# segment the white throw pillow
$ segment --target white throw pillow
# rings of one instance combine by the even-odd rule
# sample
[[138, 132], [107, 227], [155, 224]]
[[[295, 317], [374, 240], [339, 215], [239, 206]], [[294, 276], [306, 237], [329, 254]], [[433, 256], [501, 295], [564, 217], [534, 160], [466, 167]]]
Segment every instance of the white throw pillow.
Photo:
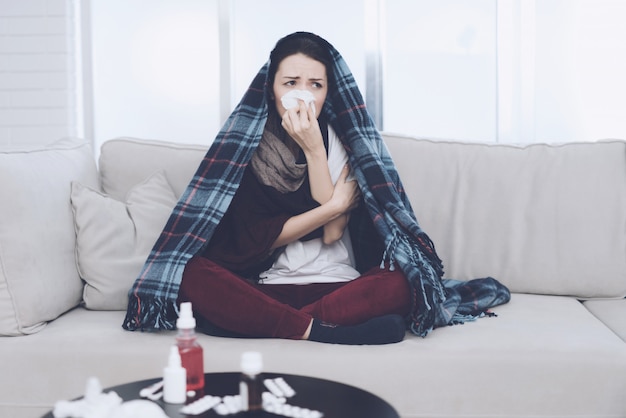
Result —
[[140, 271], [148, 255], [171, 213], [177, 199], [162, 170], [158, 171], [143, 182], [132, 188], [128, 193], [124, 203], [112, 198], [105, 194], [76, 182], [72, 184], [71, 199], [75, 222], [77, 241], [76, 256], [79, 273], [86, 283], [84, 288], [83, 297], [85, 305], [88, 309], [99, 310], [126, 310], [128, 298], [127, 293]]
[[69, 198], [71, 181], [78, 181], [98, 188], [98, 174], [91, 145], [82, 139], [64, 138], [50, 145], [17, 150], [0, 150], [0, 335], [15, 336], [39, 332], [47, 323], [80, 303], [83, 285], [76, 268], [74, 223]]

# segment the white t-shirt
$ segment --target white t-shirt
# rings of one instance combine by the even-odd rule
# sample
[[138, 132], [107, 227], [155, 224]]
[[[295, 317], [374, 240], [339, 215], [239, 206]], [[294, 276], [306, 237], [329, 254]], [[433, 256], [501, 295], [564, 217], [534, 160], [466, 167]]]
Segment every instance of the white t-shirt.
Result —
[[[307, 241], [298, 241], [288, 244], [270, 269], [260, 274], [260, 282], [264, 284], [300, 284], [323, 283], [350, 281], [361, 275], [354, 267], [355, 263], [349, 233], [344, 233], [341, 239], [329, 245], [323, 243], [322, 238], [318, 238]], [[334, 185], [348, 159], [344, 148], [335, 132], [329, 126], [328, 151], [328, 162], [331, 179]]]

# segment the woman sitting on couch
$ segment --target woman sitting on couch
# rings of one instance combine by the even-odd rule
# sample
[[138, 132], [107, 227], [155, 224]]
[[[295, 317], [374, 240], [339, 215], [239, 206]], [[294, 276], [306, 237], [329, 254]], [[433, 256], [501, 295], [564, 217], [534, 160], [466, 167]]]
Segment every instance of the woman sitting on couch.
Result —
[[[191, 301], [196, 315], [207, 332], [222, 335], [300, 339], [343, 344], [386, 344], [403, 340], [407, 326], [422, 336], [438, 324], [448, 293], [442, 279], [442, 265], [429, 238], [419, 226], [381, 138], [365, 108], [359, 90], [341, 55], [327, 42], [314, 34], [298, 32], [279, 40], [262, 70], [223, 128], [179, 202], [130, 293], [129, 310], [124, 326], [128, 329], [172, 328], [177, 302]], [[490, 299], [481, 303], [481, 311], [502, 301]], [[478, 286], [500, 286], [496, 281], [473, 283]]]

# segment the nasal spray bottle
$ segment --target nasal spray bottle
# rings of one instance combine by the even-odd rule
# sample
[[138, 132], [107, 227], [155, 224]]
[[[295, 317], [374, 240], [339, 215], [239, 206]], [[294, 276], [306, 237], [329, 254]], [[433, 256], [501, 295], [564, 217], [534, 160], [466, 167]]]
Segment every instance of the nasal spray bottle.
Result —
[[178, 330], [178, 334], [176, 338], [177, 344], [181, 359], [182, 365], [186, 370], [187, 378], [187, 391], [196, 391], [204, 388], [204, 377], [203, 350], [198, 342], [195, 332], [196, 322], [192, 312], [192, 306], [191, 302], [185, 302], [180, 304], [180, 313], [176, 325]]
[[182, 404], [186, 402], [186, 370], [181, 365], [181, 358], [177, 347], [172, 345], [170, 352], [168, 363], [163, 372], [163, 395], [165, 403], [178, 404]]

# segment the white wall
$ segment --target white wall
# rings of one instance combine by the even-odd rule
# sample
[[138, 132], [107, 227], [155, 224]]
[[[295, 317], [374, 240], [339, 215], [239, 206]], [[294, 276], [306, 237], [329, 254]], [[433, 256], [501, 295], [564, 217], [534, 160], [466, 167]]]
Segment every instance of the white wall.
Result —
[[74, 8], [71, 1], [59, 0], [0, 0], [0, 146], [19, 146], [49, 143], [61, 137], [82, 135], [77, 99], [76, 86], [78, 78], [75, 56]]

